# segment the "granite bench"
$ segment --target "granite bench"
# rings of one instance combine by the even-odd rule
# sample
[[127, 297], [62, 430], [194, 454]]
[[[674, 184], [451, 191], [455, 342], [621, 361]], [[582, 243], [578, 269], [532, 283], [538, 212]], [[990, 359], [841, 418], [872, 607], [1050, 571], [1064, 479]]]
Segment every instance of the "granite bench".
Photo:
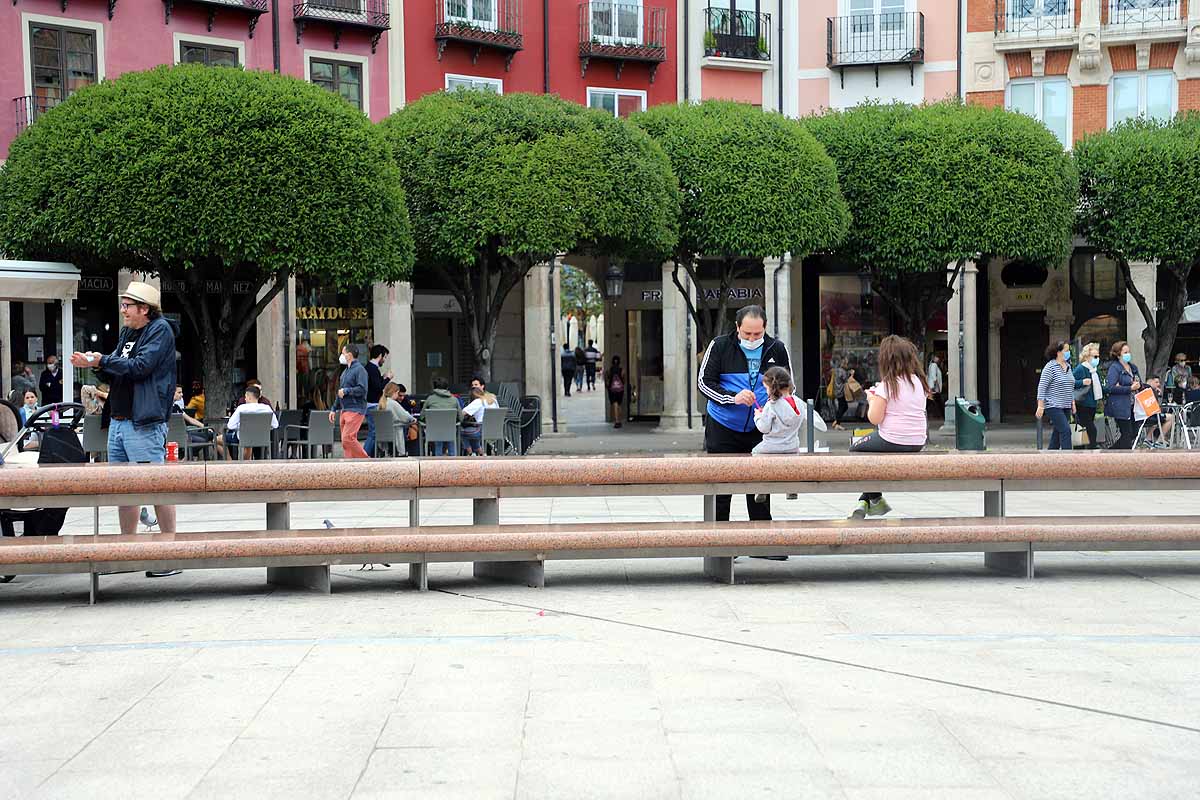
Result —
[[[116, 559], [125, 563], [185, 566], [267, 566], [272, 582], [328, 589], [328, 564], [378, 562], [410, 563], [413, 583], [427, 585], [427, 564], [440, 560], [476, 561], [476, 575], [543, 585], [545, 558], [620, 557], [667, 554], [703, 556], [707, 575], [732, 583], [734, 554], [793, 554], [755, 549], [782, 546], [770, 537], [789, 531], [796, 536], [858, 535], [886, 529], [899, 539], [849, 545], [817, 541], [789, 541], [788, 546], [838, 549], [829, 552], [942, 552], [928, 547], [984, 552], [987, 567], [1032, 576], [1035, 549], [1189, 549], [1200, 529], [1190, 521], [1165, 518], [1176, 525], [1165, 540], [1152, 537], [1146, 520], [1093, 520], [1083, 532], [1072, 517], [1038, 523], [1079, 533], [1062, 542], [1047, 536], [1010, 540], [1013, 525], [1029, 525], [1026, 519], [1004, 517], [1006, 492], [1119, 488], [1200, 489], [1200, 460], [1189, 453], [1039, 453], [805, 455], [792, 457], [688, 456], [610, 458], [486, 458], [298, 462], [186, 463], [157, 466], [95, 464], [0, 470], [0, 507], [95, 507], [95, 535], [4, 543], [0, 551], [0, 573], [74, 571], [100, 573], [113, 559], [87, 547], [167, 547], [163, 551], [138, 550], [140, 560]], [[479, 545], [478, 535], [552, 537], [565, 526], [500, 526], [500, 500], [511, 497], [703, 495], [705, 522], [635, 526], [650, 539], [617, 539], [634, 534], [628, 526], [567, 526], [576, 535], [597, 537], [598, 544], [577, 551], [549, 537], [521, 550], [490, 549], [471, 559], [469, 549], [409, 550], [426, 537], [464, 536], [468, 546]], [[715, 495], [760, 492], [977, 491], [983, 495], [983, 517], [947, 520], [748, 524], [715, 522]], [[99, 536], [99, 506], [148, 503], [197, 504], [262, 503], [269, 533], [180, 534], [170, 538]], [[371, 500], [408, 500], [414, 526], [366, 531], [292, 531], [289, 516], [290, 502]], [[420, 525], [421, 499], [468, 498], [473, 502], [473, 526], [462, 528]], [[364, 536], [378, 544], [389, 536], [412, 540], [385, 558], [361, 549]], [[700, 552], [687, 543], [702, 532], [717, 535], [724, 531], [743, 538], [699, 541]], [[290, 549], [320, 541], [325, 551], [300, 555]], [[946, 541], [923, 540], [925, 530], [936, 530]], [[223, 549], [246, 546], [256, 541], [248, 556]], [[27, 554], [20, 564], [9, 562], [19, 552]], [[75, 549], [90, 556], [62, 556]], [[28, 553], [48, 558], [40, 565]]]
[[739, 556], [822, 555], [985, 552], [992, 569], [1033, 578], [1033, 552], [1041, 550], [1200, 549], [1200, 517], [1178, 518], [1149, 522], [1143, 518], [1012, 518], [918, 519], [854, 522], [844, 520], [711, 523], [612, 523], [556, 525], [456, 526], [264, 531], [7, 538], [0, 540], [0, 568], [9, 573], [82, 573], [91, 575], [91, 602], [96, 602], [102, 573], [122, 571], [267, 567], [267, 583], [330, 593], [330, 565], [375, 563], [408, 564], [408, 580], [419, 590], [427, 590], [429, 563], [474, 562], [474, 575], [543, 586], [545, 560], [703, 557], [704, 575], [724, 583], [734, 583], [733, 561]]

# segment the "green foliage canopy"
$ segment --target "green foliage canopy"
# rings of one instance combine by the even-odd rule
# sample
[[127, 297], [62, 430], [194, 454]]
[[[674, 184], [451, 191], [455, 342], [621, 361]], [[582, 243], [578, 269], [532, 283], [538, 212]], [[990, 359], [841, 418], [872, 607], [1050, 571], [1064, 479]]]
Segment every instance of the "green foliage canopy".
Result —
[[794, 120], [740, 103], [712, 100], [696, 104], [660, 105], [631, 117], [665, 150], [680, 184], [682, 213], [678, 251], [685, 254], [713, 257], [751, 258], [778, 257], [788, 251], [797, 256], [833, 247], [843, 239], [850, 217], [838, 185], [836, 168], [819, 143]]
[[132, 73], [83, 89], [45, 114], [15, 140], [0, 179], [0, 249], [17, 256], [98, 262], [153, 272], [205, 265], [236, 273], [236, 280], [265, 279], [280, 272], [311, 274], [338, 284], [403, 280], [410, 274], [413, 248], [407, 212], [397, 170], [384, 141], [366, 117], [332, 93], [298, 79], [236, 69], [182, 65]]

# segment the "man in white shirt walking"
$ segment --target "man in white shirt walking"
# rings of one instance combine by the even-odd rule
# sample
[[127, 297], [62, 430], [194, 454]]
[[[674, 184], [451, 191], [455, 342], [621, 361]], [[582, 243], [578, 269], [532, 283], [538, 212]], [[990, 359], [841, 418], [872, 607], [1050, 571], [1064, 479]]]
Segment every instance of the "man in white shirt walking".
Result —
[[943, 373], [940, 364], [940, 357], [935, 354], [931, 359], [928, 366], [926, 375], [929, 388], [931, 395], [931, 402], [935, 412], [942, 407], [943, 403], [942, 397], [943, 385]]
[[[238, 433], [242, 415], [263, 413], [271, 415], [271, 426], [272, 430], [278, 429], [278, 420], [270, 406], [261, 402], [261, 390], [256, 386], [252, 385], [247, 387], [244, 397], [244, 402], [236, 408], [228, 421], [223, 436], [216, 441], [218, 453], [228, 460], [232, 460], [232, 453], [231, 448], [239, 443]], [[243, 460], [251, 460], [253, 456], [253, 448], [243, 448], [242, 456]]]

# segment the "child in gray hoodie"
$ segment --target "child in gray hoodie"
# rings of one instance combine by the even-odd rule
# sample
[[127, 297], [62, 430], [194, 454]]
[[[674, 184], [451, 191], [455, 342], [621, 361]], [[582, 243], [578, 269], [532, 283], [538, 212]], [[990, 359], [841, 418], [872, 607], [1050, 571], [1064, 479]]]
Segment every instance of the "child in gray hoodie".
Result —
[[[753, 455], [787, 454], [794, 455], [800, 453], [800, 431], [805, 422], [804, 403], [793, 395], [794, 385], [790, 373], [784, 367], [772, 367], [763, 374], [763, 383], [768, 395], [767, 404], [755, 410], [755, 426], [764, 435], [762, 441], [751, 450]], [[814, 426], [819, 430], [825, 430], [824, 422], [818, 415], [814, 415]], [[756, 495], [756, 502], [764, 502], [767, 495]]]

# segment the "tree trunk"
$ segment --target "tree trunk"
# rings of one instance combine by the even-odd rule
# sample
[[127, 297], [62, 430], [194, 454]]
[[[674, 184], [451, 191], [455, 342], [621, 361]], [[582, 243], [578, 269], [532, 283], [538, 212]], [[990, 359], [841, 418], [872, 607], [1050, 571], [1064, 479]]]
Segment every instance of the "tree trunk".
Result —
[[872, 284], [876, 292], [894, 312], [897, 321], [896, 332], [912, 341], [920, 353], [924, 353], [929, 321], [938, 313], [939, 309], [945, 309], [957, 290], [957, 278], [966, 262], [959, 261], [948, 280], [942, 271], [932, 271], [905, 275], [903, 280], [881, 276], [872, 271]]
[[[209, 265], [195, 268], [160, 268], [159, 277], [171, 281], [173, 290], [191, 324], [191, 334], [200, 338], [201, 367], [205, 396], [206, 416], [221, 417], [237, 398], [230, 379], [238, 352], [259, 315], [287, 284], [287, 273], [279, 273], [266, 279], [255, 278], [256, 271], [251, 264], [230, 268]], [[246, 294], [234, 294], [235, 284], [239, 284]], [[188, 329], [184, 327], [179, 337], [189, 336]], [[210, 285], [220, 291], [209, 292]], [[265, 285], [267, 291], [257, 298]], [[282, 403], [286, 398], [274, 398]]]
[[473, 357], [473, 374], [490, 384], [493, 378], [492, 370], [498, 326], [504, 302], [513, 289], [520, 284], [535, 262], [532, 258], [516, 259], [497, 253], [498, 243], [493, 242], [486, 253], [481, 253], [475, 264], [467, 267], [444, 267], [437, 270], [445, 286], [458, 299], [471, 338]]
[[[1144, 319], [1153, 319], [1155, 323], [1146, 325], [1141, 334], [1145, 352], [1144, 379], [1156, 375], [1164, 378], [1171, 359], [1178, 328], [1187, 300], [1187, 284], [1193, 264], [1165, 265], [1169, 279], [1167, 292], [1162, 301], [1162, 311], [1155, 316], [1141, 290], [1133, 283], [1129, 266], [1125, 260], [1119, 260], [1128, 291], [1134, 298]], [[1134, 331], [1126, 331], [1131, 338]]]

